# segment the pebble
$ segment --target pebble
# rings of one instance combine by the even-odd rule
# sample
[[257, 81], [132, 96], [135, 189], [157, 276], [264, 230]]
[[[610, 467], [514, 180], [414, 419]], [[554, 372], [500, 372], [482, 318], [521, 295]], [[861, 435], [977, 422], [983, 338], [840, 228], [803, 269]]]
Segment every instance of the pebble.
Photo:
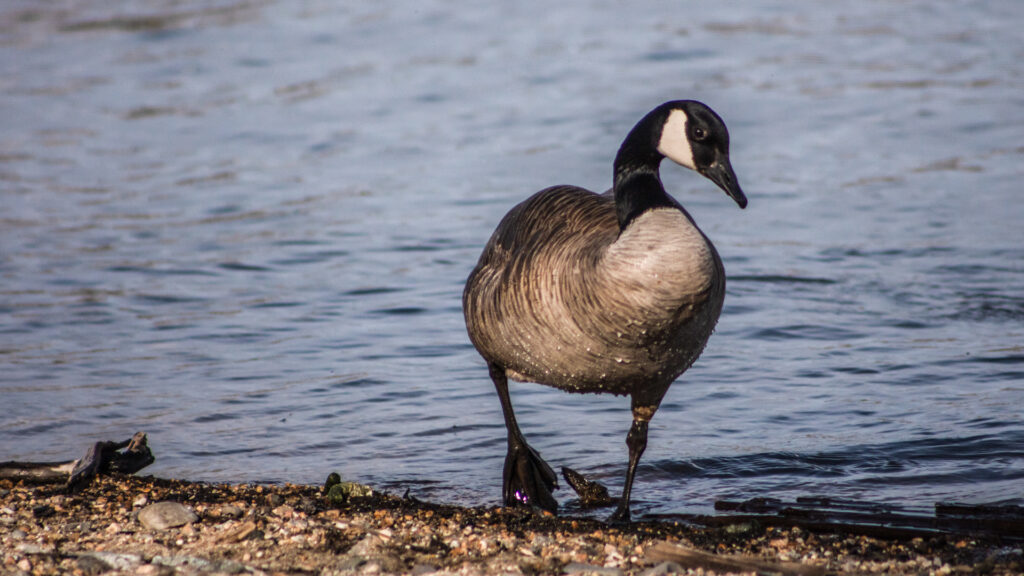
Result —
[[95, 556], [89, 555], [83, 555], [78, 558], [76, 562], [77, 571], [81, 571], [86, 576], [95, 576], [113, 570], [113, 567]]
[[142, 509], [138, 515], [139, 522], [147, 528], [159, 530], [181, 526], [198, 520], [198, 516], [187, 507], [177, 502], [164, 501], [152, 504]]
[[20, 543], [14, 548], [19, 552], [23, 554], [34, 555], [52, 554], [55, 550], [55, 546], [52, 544], [46, 545], [42, 545], [30, 543]]
[[140, 555], [95, 551], [79, 557], [79, 560], [86, 556], [90, 556], [95, 558], [110, 566], [115, 570], [124, 571], [133, 569], [141, 563], [142, 559]]
[[[375, 499], [332, 510], [319, 487], [212, 486], [164, 480], [96, 478], [79, 496], [56, 498], [45, 488], [17, 487], [0, 500], [0, 574], [28, 572], [35, 574], [73, 573], [86, 576], [115, 572], [127, 576], [171, 576], [175, 574], [373, 573], [458, 574], [524, 573], [617, 576], [625, 573], [649, 576], [676, 573], [680, 566], [651, 553], [661, 542], [679, 543], [723, 554], [773, 561], [788, 557], [826, 573], [933, 574], [941, 576], [968, 572], [970, 558], [985, 559], [992, 576], [1021, 574], [1022, 549], [980, 543], [970, 539], [884, 540], [863, 536], [746, 525], [742, 535], [726, 529], [690, 528], [655, 522], [639, 532], [606, 526], [584, 518], [555, 520], [515, 510], [465, 509], [425, 504], [378, 495]], [[161, 502], [188, 510], [186, 528], [168, 531], [142, 529], [145, 508]], [[33, 518], [33, 509], [46, 501], [58, 512], [46, 518]], [[149, 503], [144, 507], [133, 506], [144, 495]], [[196, 503], [192, 510], [171, 501]], [[137, 554], [116, 554], [105, 550], [133, 551]], [[706, 568], [693, 568], [693, 573], [707, 573]], [[273, 514], [267, 502], [277, 500]], [[275, 491], [284, 498], [269, 499]]]
[[371, 534], [365, 537], [354, 545], [347, 554], [352, 557], [364, 557], [376, 555], [383, 549], [383, 542], [381, 538]]
[[221, 507], [220, 511], [221, 515], [230, 518], [241, 518], [244, 513], [241, 507], [232, 504], [228, 504]]

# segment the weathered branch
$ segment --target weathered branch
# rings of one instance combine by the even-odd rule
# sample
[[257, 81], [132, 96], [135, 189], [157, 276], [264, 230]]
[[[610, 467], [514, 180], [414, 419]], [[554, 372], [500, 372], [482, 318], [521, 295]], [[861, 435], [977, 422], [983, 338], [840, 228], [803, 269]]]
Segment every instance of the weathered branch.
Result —
[[768, 562], [752, 556], [722, 555], [713, 554], [682, 546], [665, 541], [661, 541], [648, 551], [647, 557], [654, 561], [669, 561], [674, 562], [687, 569], [702, 569], [706, 571], [725, 572], [754, 572], [760, 575], [806, 576], [825, 575], [824, 567], [787, 562]]
[[145, 433], [139, 431], [131, 439], [119, 442], [98, 442], [89, 448], [83, 458], [68, 462], [31, 463], [27, 462], [8, 462], [0, 463], [0, 478], [31, 483], [65, 483], [68, 489], [73, 489], [85, 483], [94, 476], [113, 472], [118, 473], [132, 474], [153, 463], [155, 459], [148, 445]]
[[768, 498], [756, 498], [743, 502], [719, 501], [714, 505], [717, 511], [743, 513], [738, 515], [706, 517], [707, 523], [723, 523], [755, 520], [765, 523], [778, 523], [818, 530], [836, 529], [879, 537], [929, 536], [938, 533], [977, 534], [1024, 541], [1024, 507], [1008, 505], [992, 506], [936, 503], [934, 514], [895, 505], [841, 500], [825, 498], [798, 498], [794, 503]]

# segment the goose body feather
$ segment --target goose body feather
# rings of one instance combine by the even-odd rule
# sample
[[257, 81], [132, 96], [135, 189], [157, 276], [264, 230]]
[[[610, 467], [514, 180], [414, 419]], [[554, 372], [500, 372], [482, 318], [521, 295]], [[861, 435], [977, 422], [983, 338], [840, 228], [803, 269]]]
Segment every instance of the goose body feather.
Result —
[[466, 286], [464, 303], [469, 335], [486, 360], [505, 366], [511, 379], [540, 383], [574, 392], [603, 392], [649, 396], [656, 402], [668, 386], [696, 360], [710, 336], [721, 309], [724, 293], [724, 272], [717, 251], [679, 205], [647, 210], [620, 232], [612, 193], [597, 194], [575, 186], [557, 186], [540, 191], [511, 210], [496, 228]]

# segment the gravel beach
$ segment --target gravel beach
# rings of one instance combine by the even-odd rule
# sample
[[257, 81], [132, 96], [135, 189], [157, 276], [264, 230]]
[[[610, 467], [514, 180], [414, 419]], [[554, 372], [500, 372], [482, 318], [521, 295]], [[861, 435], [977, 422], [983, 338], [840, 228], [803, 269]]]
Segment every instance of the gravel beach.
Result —
[[668, 522], [642, 522], [615, 528], [597, 521], [490, 507], [470, 508], [434, 504], [377, 492], [338, 504], [328, 501], [321, 486], [222, 485], [132, 476], [101, 477], [73, 495], [54, 485], [27, 485], [0, 480], [0, 572], [7, 574], [127, 574], [150, 575], [193, 574], [685, 574], [773, 573], [782, 574], [1022, 574], [1024, 563], [1020, 543], [942, 535], [927, 538], [881, 539], [861, 535], [814, 532], [794, 527], [745, 523], [711, 528]]

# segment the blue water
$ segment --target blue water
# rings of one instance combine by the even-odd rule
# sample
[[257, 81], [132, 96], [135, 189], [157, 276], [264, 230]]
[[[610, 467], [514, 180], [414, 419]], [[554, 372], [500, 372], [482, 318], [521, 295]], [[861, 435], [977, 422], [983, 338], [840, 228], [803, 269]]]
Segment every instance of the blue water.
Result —
[[[852, 2], [815, 5], [760, 0], [738, 3], [601, 2], [579, 7], [530, 1], [498, 6], [429, 1], [373, 3], [252, 1], [53, 4], [12, 0], [0, 11], [0, 460], [71, 460], [96, 440], [122, 439], [144, 429], [157, 457], [151, 474], [211, 481], [320, 483], [330, 471], [389, 490], [461, 504], [497, 504], [505, 440], [500, 408], [483, 363], [465, 336], [460, 307], [461, 285], [503, 212], [537, 189], [564, 182], [605, 190], [618, 144], [637, 119], [663, 100], [696, 97], [719, 111], [731, 130], [734, 166], [751, 203], [743, 212], [702, 177], [666, 164], [663, 179], [718, 247], [730, 278], [723, 317], [701, 360], [673, 386], [654, 421], [634, 492], [636, 514], [708, 511], [717, 498], [833, 496], [928, 507], [937, 501], [1024, 503], [1024, 36], [1024, 5], [1008, 2]], [[511, 393], [525, 435], [553, 466], [568, 465], [617, 489], [625, 468], [629, 401], [513, 384]], [[555, 496], [571, 505], [572, 495], [564, 486]]]

